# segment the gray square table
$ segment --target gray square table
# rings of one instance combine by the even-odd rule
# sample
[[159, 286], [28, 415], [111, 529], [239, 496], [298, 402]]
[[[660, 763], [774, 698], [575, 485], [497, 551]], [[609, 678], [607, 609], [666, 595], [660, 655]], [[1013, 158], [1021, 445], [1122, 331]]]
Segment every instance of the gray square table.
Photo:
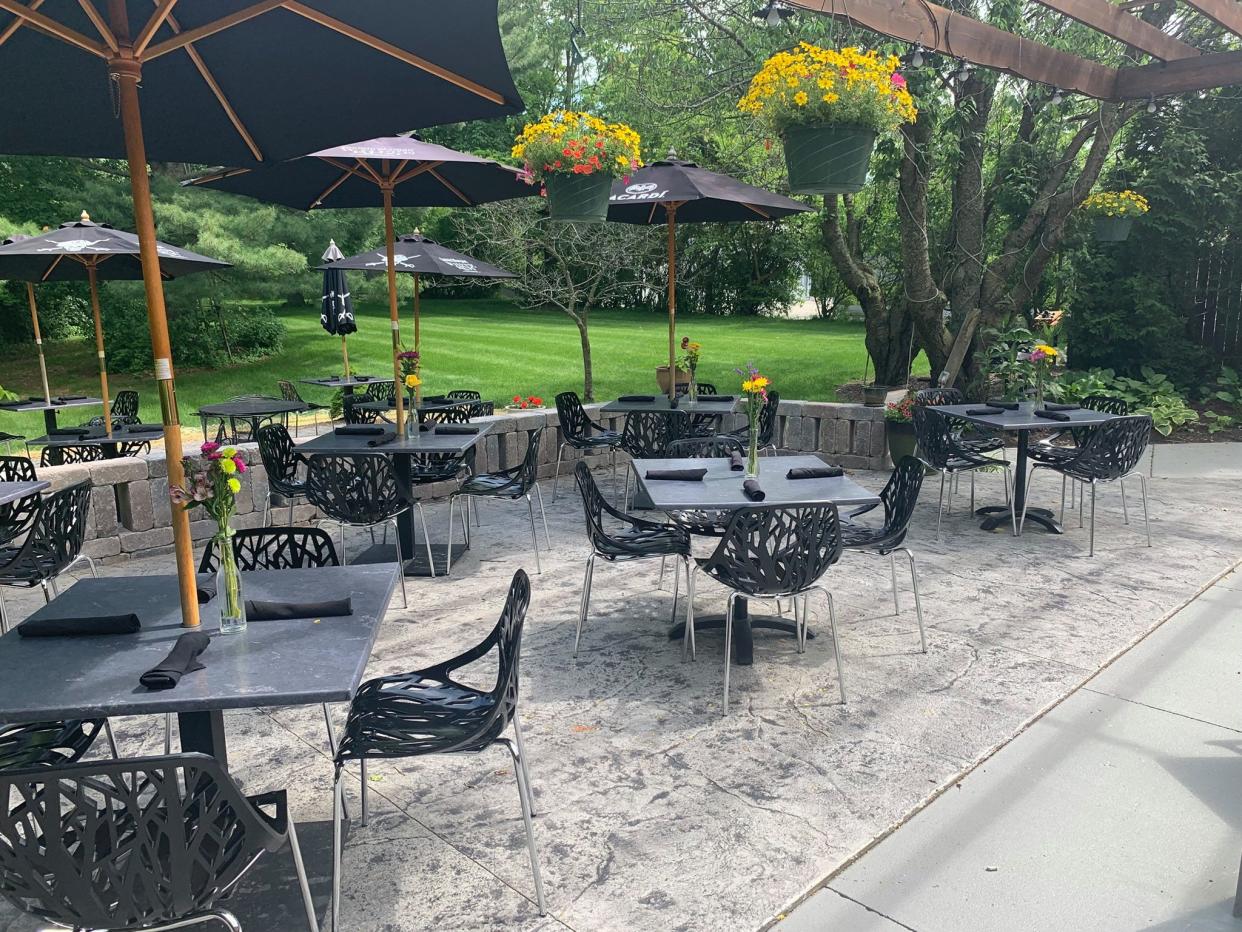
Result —
[[136, 613], [142, 629], [134, 634], [75, 637], [21, 638], [14, 630], [0, 638], [0, 705], [4, 720], [12, 723], [108, 716], [178, 714], [182, 750], [208, 753], [228, 766], [223, 710], [348, 702], [359, 685], [397, 579], [395, 565], [383, 565], [248, 572], [242, 575], [245, 597], [281, 601], [313, 601], [350, 596], [354, 614], [342, 617], [251, 622], [244, 633], [219, 635], [218, 596], [201, 607], [202, 629], [212, 640], [201, 658], [206, 669], [185, 675], [173, 690], [149, 690], [138, 683], [141, 674], [161, 662], [187, 628], [182, 627], [177, 579], [173, 575], [83, 578], [30, 618], [63, 618], [87, 615]]
[[690, 402], [687, 396], [679, 396], [677, 407], [674, 409], [666, 395], [653, 395], [649, 401], [627, 401], [618, 399], [605, 403], [601, 409], [602, 413], [611, 414], [649, 411], [668, 412], [674, 410], [683, 411], [691, 415], [712, 415], [721, 416], [734, 412], [740, 403], [740, 396], [735, 395], [727, 400], [714, 400], [721, 396], [699, 395], [696, 402]]
[[63, 459], [58, 452], [58, 448], [82, 446], [101, 446], [105, 458], [117, 458], [127, 454], [125, 447], [163, 439], [163, 424], [141, 424], [114, 427], [111, 437], [107, 436], [104, 426], [90, 428], [88, 432], [75, 437], [67, 434], [47, 435], [30, 440], [29, 444], [39, 444], [52, 448], [50, 459], [51, 465], [58, 465]]
[[353, 375], [347, 378], [338, 376], [315, 378], [304, 378], [298, 380], [300, 384], [312, 385], [325, 388], [341, 389], [344, 395], [349, 396], [353, 394], [356, 387], [366, 387], [373, 384], [390, 384], [394, 383], [394, 378], [385, 378]]
[[[1062, 412], [1070, 417], [1065, 421], [1035, 416], [1032, 412], [1004, 410], [1001, 414], [971, 415], [968, 411], [987, 407], [986, 403], [934, 406], [933, 409], [957, 419], [977, 424], [992, 431], [1017, 433], [1017, 444], [1012, 503], [1013, 513], [1021, 514], [1025, 505], [1028, 464], [1029, 435], [1033, 430], [1062, 430], [1097, 426], [1115, 418], [1116, 415], [1083, 408]], [[976, 510], [976, 514], [985, 518], [979, 527], [987, 531], [993, 531], [1000, 527], [1012, 527], [1011, 506], [984, 506]], [[1027, 508], [1026, 519], [1054, 534], [1063, 534], [1063, 529], [1049, 509]]]
[[70, 398], [59, 400], [54, 396], [50, 404], [42, 398], [35, 398], [20, 402], [0, 403], [0, 411], [19, 413], [38, 411], [43, 413], [45, 424], [45, 431], [50, 433], [58, 428], [57, 416], [60, 411], [67, 408], [96, 406], [103, 407], [102, 399], [94, 397]]
[[50, 486], [48, 481], [39, 480], [32, 481], [0, 482], [0, 505], [8, 504], [38, 493]]
[[[731, 511], [751, 507], [833, 504], [838, 506], [869, 505], [879, 503], [879, 497], [846, 476], [817, 479], [789, 480], [785, 474], [792, 468], [825, 466], [824, 460], [812, 455], [761, 457], [759, 483], [766, 496], [763, 502], [753, 502], [743, 493], [744, 472], [731, 470], [728, 458], [637, 459], [632, 462], [645, 506], [674, 515], [681, 510]], [[740, 666], [753, 663], [753, 627], [795, 633], [794, 625], [781, 619], [768, 617], [750, 618], [747, 599], [739, 598], [735, 605], [734, 628], [734, 659]], [[646, 478], [647, 470], [707, 468], [703, 481], [650, 480]], [[724, 615], [710, 615], [695, 619], [696, 630], [723, 627]], [[682, 638], [685, 624], [677, 624], [670, 630], [670, 639]]]
[[246, 422], [250, 428], [247, 440], [252, 441], [263, 421], [279, 416], [286, 425], [288, 414], [306, 412], [310, 407], [303, 401], [292, 401], [274, 398], [253, 398], [202, 405], [196, 413], [200, 418], [204, 439], [208, 437], [207, 423], [209, 418], [227, 421], [229, 425], [228, 441], [234, 443], [239, 442], [237, 437], [236, 422], [241, 421]]
[[[461, 457], [470, 455], [491, 429], [491, 424], [480, 423], [468, 425], [445, 425], [449, 427], [477, 427], [476, 434], [442, 433], [439, 428], [420, 432], [417, 440], [400, 439], [373, 447], [367, 443], [378, 435], [325, 433], [298, 445], [297, 450], [304, 455], [378, 453], [392, 457], [398, 479], [411, 501], [415, 501], [418, 483], [414, 481], [414, 461], [428, 457]], [[397, 520], [406, 576], [430, 576], [447, 573], [449, 544], [420, 541], [416, 535], [414, 509], [410, 508]], [[377, 543], [350, 561], [354, 563], [393, 562], [395, 547]], [[460, 556], [468, 550], [468, 542], [464, 540], [452, 544], [452, 563], [456, 565]]]

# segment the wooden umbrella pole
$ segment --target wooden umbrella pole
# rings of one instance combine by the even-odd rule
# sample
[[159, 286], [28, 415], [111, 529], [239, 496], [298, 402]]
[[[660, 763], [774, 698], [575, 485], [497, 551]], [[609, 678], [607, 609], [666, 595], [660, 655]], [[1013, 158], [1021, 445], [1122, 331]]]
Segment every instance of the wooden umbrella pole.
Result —
[[28, 300], [31, 316], [32, 327], [38, 355], [42, 384], [45, 400], [50, 406], [51, 400], [47, 372], [37, 308], [34, 285], [28, 282], [27, 287]]
[[668, 315], [669, 319], [668, 346], [669, 397], [672, 401], [676, 396], [676, 341], [675, 337], [676, 319], [676, 259], [675, 226], [676, 205], [670, 205], [667, 209], [668, 288]]
[[347, 380], [350, 375], [350, 368], [346, 337], [343, 333], [341, 336], [341, 345], [343, 357], [344, 371], [344, 376]]
[[395, 266], [395, 240], [392, 198], [393, 190], [391, 182], [387, 182], [381, 186], [383, 197], [386, 243], [386, 259], [390, 320], [392, 332], [392, 360], [394, 376], [394, 393], [396, 433], [402, 437], [404, 429], [404, 386], [401, 378], [399, 320], [396, 273]]
[[110, 411], [110, 402], [104, 340], [99, 296], [96, 264], [92, 261], [87, 264], [90, 297], [95, 333], [95, 338], [100, 378], [102, 405], [106, 434], [110, 439], [112, 435], [112, 425]]
[[[134, 59], [130, 42], [125, 0], [109, 0], [111, 27], [121, 46], [117, 56], [109, 61], [109, 77], [115, 80], [131, 185], [136, 233], [138, 237], [156, 379], [164, 428], [165, 450], [169, 486], [184, 486], [181, 429], [177, 405], [167, 318], [157, 248], [138, 90], [141, 68]], [[200, 623], [195, 571], [188, 513], [178, 504], [170, 502], [183, 626], [198, 627]]]
[[[414, 351], [421, 353], [420, 312], [420, 274], [416, 272], [413, 276], [414, 293], [413, 297], [414, 319]], [[421, 405], [421, 384], [415, 388], [415, 397], [416, 405]]]

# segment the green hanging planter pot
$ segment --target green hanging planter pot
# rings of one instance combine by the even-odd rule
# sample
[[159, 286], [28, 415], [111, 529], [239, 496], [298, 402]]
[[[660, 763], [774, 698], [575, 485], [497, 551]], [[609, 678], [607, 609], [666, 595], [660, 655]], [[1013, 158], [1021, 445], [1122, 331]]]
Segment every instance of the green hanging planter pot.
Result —
[[783, 135], [784, 150], [790, 187], [794, 194], [852, 194], [861, 190], [865, 185], [876, 132], [869, 127], [837, 125], [813, 126], [788, 126]]
[[610, 193], [614, 179], [609, 175], [597, 172], [588, 175], [552, 174], [546, 176], [545, 181], [550, 218], [561, 222], [604, 223], [608, 210]]
[[1127, 240], [1130, 234], [1135, 219], [1131, 216], [1120, 216], [1116, 217], [1098, 216], [1094, 218], [1095, 240], [1102, 242], [1121, 242]]

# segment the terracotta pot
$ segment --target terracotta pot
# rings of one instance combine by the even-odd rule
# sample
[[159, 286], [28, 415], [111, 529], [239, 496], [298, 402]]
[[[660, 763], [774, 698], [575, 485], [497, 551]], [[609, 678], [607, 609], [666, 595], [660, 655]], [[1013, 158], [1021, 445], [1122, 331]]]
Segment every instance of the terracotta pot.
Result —
[[[670, 389], [668, 373], [668, 365], [656, 366], [656, 379], [662, 393], [667, 395]], [[688, 386], [690, 381], [690, 374], [688, 370], [679, 369], [676, 370], [676, 384], [680, 386]]]

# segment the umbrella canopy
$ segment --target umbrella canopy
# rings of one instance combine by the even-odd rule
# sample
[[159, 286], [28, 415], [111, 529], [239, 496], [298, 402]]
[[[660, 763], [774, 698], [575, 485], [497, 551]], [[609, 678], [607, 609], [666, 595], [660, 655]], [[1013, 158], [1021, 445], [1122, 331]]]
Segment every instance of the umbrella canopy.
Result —
[[[136, 235], [91, 221], [84, 210], [79, 220], [62, 224], [58, 229], [34, 236], [11, 237], [0, 244], [0, 279], [26, 281], [42, 366], [42, 348], [34, 302], [33, 283], [49, 281], [87, 281], [89, 285], [101, 386], [101, 396], [106, 433], [111, 436], [110, 400], [98, 285], [98, 279], [139, 280], [143, 275], [140, 259], [140, 244]], [[169, 279], [196, 272], [230, 268], [231, 264], [156, 241], [161, 278]], [[45, 394], [48, 394], [44, 372]]]
[[[420, 276], [426, 275], [489, 278], [516, 278], [514, 273], [435, 243], [416, 230], [413, 234], [403, 235], [395, 242], [393, 267], [396, 271], [414, 275], [414, 349], [421, 352], [419, 292]], [[358, 254], [320, 267], [327, 270], [350, 269], [374, 272], [389, 269], [387, 248]]]
[[[202, 185], [300, 209], [376, 206], [378, 189], [385, 219], [385, 267], [388, 278], [394, 381], [401, 385], [399, 316], [397, 299], [395, 245], [392, 211], [395, 206], [465, 206], [538, 194], [516, 168], [405, 135], [373, 139], [319, 151], [275, 165], [252, 168], [223, 169], [182, 182], [188, 185]], [[403, 395], [396, 393], [396, 425], [399, 432], [404, 427]]]
[[613, 184], [607, 220], [636, 224], [664, 223], [667, 227], [669, 274], [668, 279], [669, 335], [668, 360], [670, 399], [676, 394], [676, 247], [675, 222], [720, 222], [771, 221], [812, 209], [798, 201], [742, 182], [730, 176], [705, 170], [693, 163], [680, 160], [671, 149], [668, 157], [637, 170], [626, 180], [620, 180]]
[[321, 305], [321, 325], [330, 334], [344, 336], [357, 331], [352, 299], [346, 280], [345, 271], [349, 266], [335, 264], [343, 260], [343, 255], [333, 239], [322, 257], [326, 264], [319, 267], [323, 272], [323, 289]]

